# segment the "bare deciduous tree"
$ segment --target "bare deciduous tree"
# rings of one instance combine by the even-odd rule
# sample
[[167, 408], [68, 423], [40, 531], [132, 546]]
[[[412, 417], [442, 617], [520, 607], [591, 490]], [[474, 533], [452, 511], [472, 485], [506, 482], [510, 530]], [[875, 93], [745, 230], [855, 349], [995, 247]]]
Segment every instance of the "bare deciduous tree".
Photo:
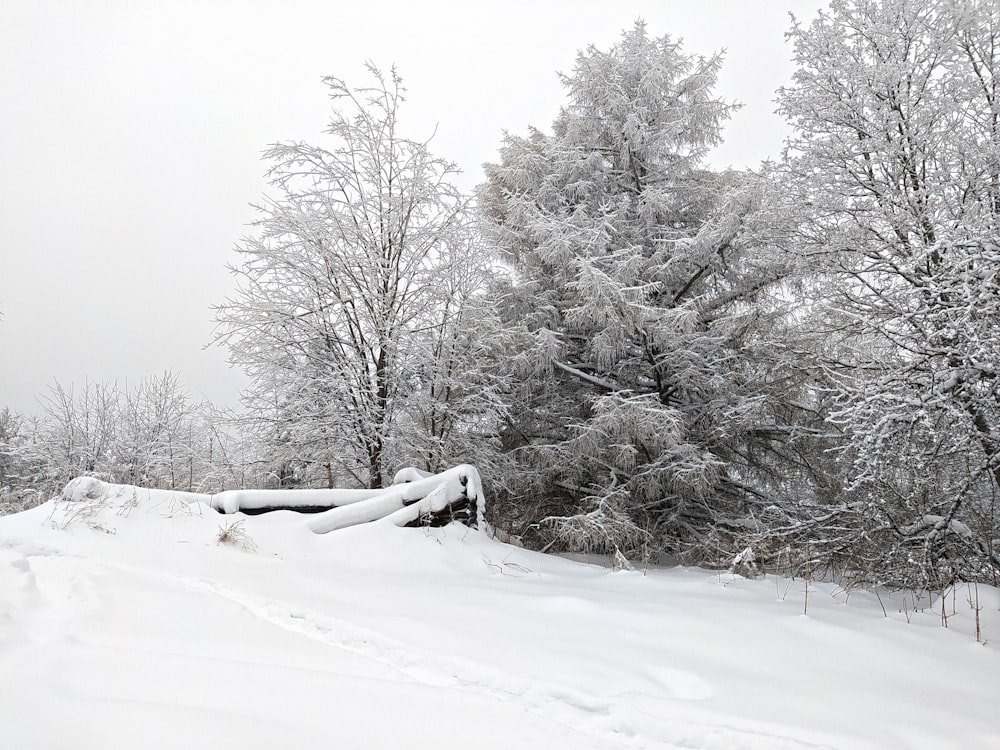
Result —
[[230, 347], [232, 361], [244, 367], [254, 381], [246, 400], [262, 429], [287, 449], [286, 456], [332, 486], [342, 480], [379, 488], [386, 477], [389, 446], [397, 437], [407, 393], [426, 366], [428, 333], [442, 330], [432, 322], [439, 311], [442, 279], [449, 276], [448, 260], [468, 240], [463, 221], [467, 202], [450, 181], [457, 171], [453, 164], [430, 154], [426, 143], [402, 136], [399, 121], [404, 89], [395, 71], [387, 78], [370, 64], [373, 86], [354, 89], [338, 78], [325, 79], [336, 108], [326, 133], [333, 140], [329, 148], [299, 142], [275, 144], [265, 156], [273, 163], [268, 174], [279, 196], [260, 204], [256, 232], [239, 244], [240, 264], [233, 269], [240, 281], [236, 295], [218, 308], [219, 340]]
[[849, 503], [828, 524], [856, 577], [935, 587], [956, 577], [996, 576], [998, 519], [995, 497], [1000, 486], [1000, 384], [997, 378], [1000, 244], [1000, 11], [996, 3], [973, 0], [836, 0], [808, 26], [795, 25], [791, 33], [798, 67], [794, 84], [781, 93], [781, 110], [795, 127], [785, 165], [785, 192], [802, 217], [791, 245], [809, 258], [825, 293], [819, 304], [829, 337], [823, 374], [835, 403], [831, 420], [844, 430]]

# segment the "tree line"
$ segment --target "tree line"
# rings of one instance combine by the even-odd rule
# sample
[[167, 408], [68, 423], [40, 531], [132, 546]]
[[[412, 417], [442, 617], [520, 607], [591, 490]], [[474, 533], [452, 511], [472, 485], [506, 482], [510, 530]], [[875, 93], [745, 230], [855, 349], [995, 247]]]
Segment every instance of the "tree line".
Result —
[[562, 79], [566, 98], [551, 128], [504, 134], [497, 162], [485, 166], [485, 182], [469, 197], [453, 186], [457, 167], [399, 129], [406, 94], [399, 75], [369, 66], [370, 82], [357, 88], [327, 77], [333, 112], [324, 144], [278, 143], [267, 151], [271, 188], [248, 235], [237, 245], [236, 292], [216, 308], [218, 340], [252, 379], [238, 415], [192, 406], [169, 374], [128, 393], [93, 385], [76, 394], [54, 388], [40, 423], [0, 414], [0, 484], [11, 493], [88, 471], [155, 486], [382, 486], [402, 464], [433, 472], [458, 463], [476, 464], [484, 477], [493, 528], [535, 548], [606, 553], [618, 560], [655, 560], [838, 577], [849, 583], [941, 588], [957, 579], [997, 582], [1000, 571], [1000, 390], [1000, 302], [1000, 10], [986, 1], [836, 0], [813, 21], [790, 28], [797, 69], [792, 83], [778, 92], [778, 108], [792, 130], [781, 159], [749, 171], [712, 171], [705, 162], [737, 105], [714, 94], [722, 55], [701, 56], [637, 23], [609, 49], [586, 48]]

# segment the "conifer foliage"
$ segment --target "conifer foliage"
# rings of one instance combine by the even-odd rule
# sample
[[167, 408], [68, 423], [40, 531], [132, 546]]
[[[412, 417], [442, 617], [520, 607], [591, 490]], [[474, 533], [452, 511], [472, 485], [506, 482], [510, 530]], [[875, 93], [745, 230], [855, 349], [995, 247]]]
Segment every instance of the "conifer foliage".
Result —
[[570, 547], [604, 551], [667, 550], [700, 559], [730, 535], [749, 498], [767, 495], [760, 486], [776, 422], [769, 390], [780, 346], [768, 340], [781, 310], [773, 293], [787, 270], [771, 254], [760, 252], [754, 235], [764, 193], [754, 177], [710, 173], [701, 166], [706, 151], [721, 140], [721, 127], [735, 107], [712, 95], [721, 58], [690, 56], [670, 37], [652, 38], [640, 22], [607, 52], [592, 47], [579, 55], [572, 73], [561, 77], [568, 96], [550, 135], [533, 129], [527, 137], [506, 136], [499, 164], [489, 165], [480, 200], [491, 240], [511, 265], [510, 285], [501, 294], [516, 341], [514, 357], [521, 384], [506, 435], [525, 463], [520, 496], [531, 498], [541, 532]]

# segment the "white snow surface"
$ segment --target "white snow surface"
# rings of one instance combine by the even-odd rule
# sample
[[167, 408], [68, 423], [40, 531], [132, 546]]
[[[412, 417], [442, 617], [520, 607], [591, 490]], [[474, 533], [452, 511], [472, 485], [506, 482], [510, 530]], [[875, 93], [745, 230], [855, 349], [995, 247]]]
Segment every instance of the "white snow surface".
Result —
[[[143, 748], [451, 748], [504, 749], [679, 748], [713, 750], [885, 750], [893, 748], [1000, 748], [1000, 597], [994, 588], [978, 587], [984, 645], [976, 643], [968, 587], [945, 600], [949, 628], [941, 627], [940, 601], [881, 594], [888, 616], [874, 595], [813, 582], [806, 602], [804, 582], [769, 577], [755, 580], [690, 568], [624, 572], [514, 548], [457, 525], [427, 531], [372, 523], [317, 536], [293, 512], [222, 516], [204, 502], [175, 493], [105, 485], [100, 491], [0, 519], [0, 750]], [[220, 545], [219, 532], [239, 521], [254, 546]]]

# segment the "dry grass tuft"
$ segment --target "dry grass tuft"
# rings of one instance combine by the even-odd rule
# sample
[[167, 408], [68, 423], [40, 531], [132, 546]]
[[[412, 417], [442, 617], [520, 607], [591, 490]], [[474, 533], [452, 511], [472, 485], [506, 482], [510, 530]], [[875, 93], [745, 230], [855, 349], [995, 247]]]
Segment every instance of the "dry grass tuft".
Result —
[[245, 521], [241, 519], [219, 527], [219, 532], [217, 536], [217, 544], [235, 547], [245, 552], [254, 552], [258, 549], [256, 544], [245, 530]]

